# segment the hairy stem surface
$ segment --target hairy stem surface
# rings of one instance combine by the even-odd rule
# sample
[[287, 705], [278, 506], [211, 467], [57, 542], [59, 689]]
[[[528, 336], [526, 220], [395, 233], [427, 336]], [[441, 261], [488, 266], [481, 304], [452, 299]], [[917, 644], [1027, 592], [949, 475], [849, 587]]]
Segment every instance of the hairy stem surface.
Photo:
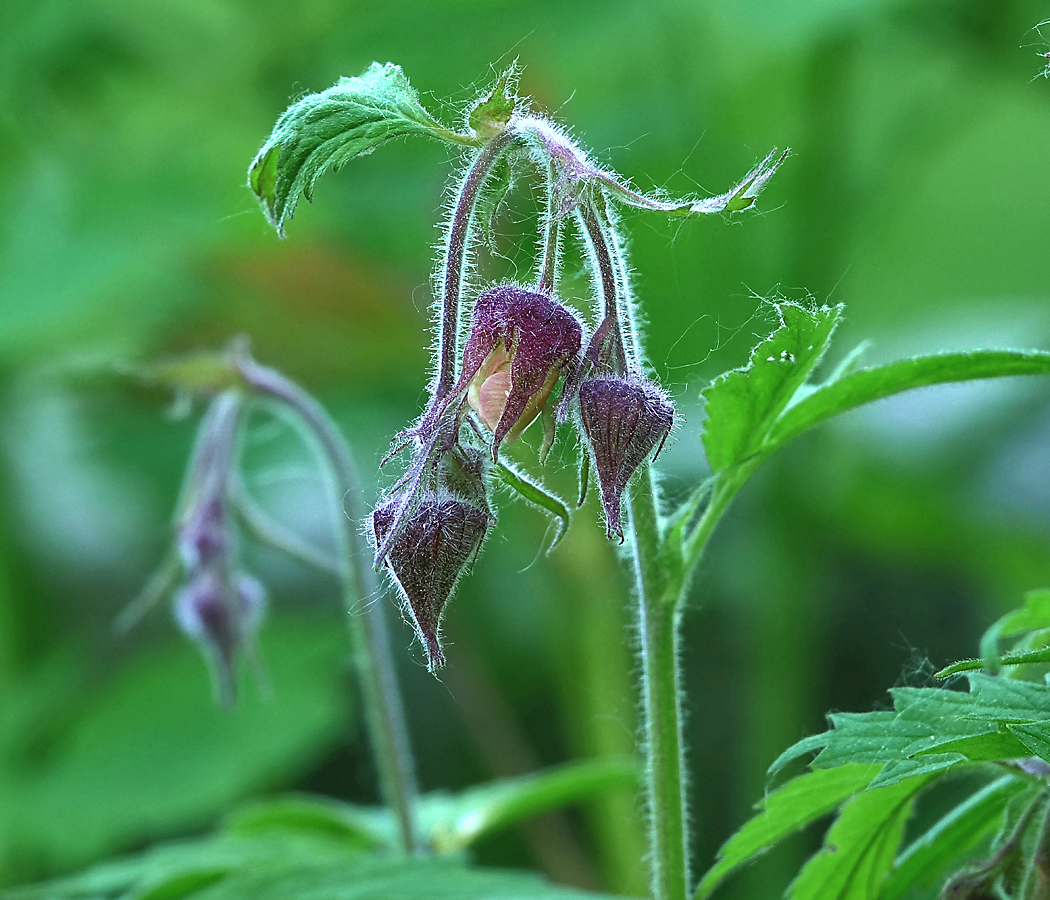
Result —
[[636, 587], [638, 638], [642, 669], [642, 705], [652, 892], [654, 900], [685, 900], [689, 888], [688, 823], [679, 666], [679, 605], [676, 601], [681, 591], [680, 572], [665, 559], [650, 469], [646, 468], [637, 480], [629, 502], [629, 527]]
[[461, 301], [473, 214], [482, 187], [493, 166], [515, 137], [513, 132], [505, 130], [496, 134], [481, 150], [468, 170], [461, 184], [446, 237], [441, 303], [441, 317], [439, 339], [438, 379], [435, 392], [438, 399], [444, 398], [452, 388], [455, 381], [455, 360]]

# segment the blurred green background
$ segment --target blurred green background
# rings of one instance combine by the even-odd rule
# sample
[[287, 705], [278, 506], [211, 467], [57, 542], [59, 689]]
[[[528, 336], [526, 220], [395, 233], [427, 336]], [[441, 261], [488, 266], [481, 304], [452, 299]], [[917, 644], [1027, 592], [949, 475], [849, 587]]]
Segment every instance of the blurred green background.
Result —
[[[711, 376], [744, 362], [750, 344], [771, 326], [760, 299], [773, 293], [847, 304], [837, 355], [870, 338], [869, 361], [966, 346], [1049, 346], [1050, 86], [1039, 76], [1045, 4], [1023, 0], [701, 0], [357, 3], [346, 0], [5, 0], [0, 11], [0, 884], [46, 876], [158, 838], [202, 830], [238, 799], [294, 788], [373, 803], [374, 780], [355, 706], [336, 590], [326, 578], [252, 547], [246, 560], [271, 590], [272, 617], [261, 642], [271, 693], [246, 680], [241, 707], [230, 716], [214, 709], [204, 665], [161, 608], [125, 640], [110, 625], [161, 558], [194, 420], [166, 415], [169, 399], [104, 375], [112, 365], [220, 345], [238, 331], [251, 335], [256, 355], [317, 392], [345, 429], [372, 494], [389, 437], [418, 413], [423, 397], [432, 253], [454, 155], [427, 141], [395, 143], [325, 179], [279, 242], [243, 184], [248, 163], [289, 100], [384, 60], [399, 62], [430, 108], [453, 122], [500, 64], [520, 56], [524, 90], [636, 185], [682, 193], [723, 191], [774, 145], [794, 150], [752, 214], [672, 224], [644, 214], [626, 216], [653, 360], [686, 420], [662, 459], [671, 496], [703, 477], [698, 391]], [[705, 560], [684, 629], [696, 851], [703, 865], [762, 794], [765, 767], [789, 742], [820, 728], [827, 709], [872, 709], [894, 682], [926, 683], [930, 667], [974, 652], [978, 633], [1028, 589], [1050, 585], [1050, 385], [1017, 381], [925, 390], [855, 413], [788, 448], [744, 492]], [[572, 758], [631, 752], [634, 730], [625, 580], [599, 529], [593, 497], [553, 556], [541, 556], [547, 524], [536, 511], [504, 502], [499, 529], [445, 617], [451, 664], [438, 681], [427, 675], [407, 628], [395, 632], [424, 789], [451, 788]], [[637, 798], [623, 793], [482, 845], [482, 862], [537, 866], [561, 881], [642, 891]], [[247, 446], [248, 482], [269, 507], [319, 543], [328, 540], [318, 481], [301, 449], [282, 429], [260, 421]], [[749, 871], [725, 896], [773, 897], [807, 846], [803, 838]], [[518, 197], [490, 271], [526, 277], [529, 197]], [[565, 442], [551, 464], [550, 481], [572, 492], [572, 448]], [[565, 289], [583, 296], [586, 280], [570, 265]]]

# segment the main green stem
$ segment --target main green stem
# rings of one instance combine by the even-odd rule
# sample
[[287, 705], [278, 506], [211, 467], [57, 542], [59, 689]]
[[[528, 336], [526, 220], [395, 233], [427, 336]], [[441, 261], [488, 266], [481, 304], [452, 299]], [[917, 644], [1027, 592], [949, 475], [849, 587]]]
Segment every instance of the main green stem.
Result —
[[651, 881], [654, 900], [687, 900], [689, 885], [689, 843], [679, 664], [679, 637], [681, 573], [666, 563], [650, 468], [646, 468], [637, 480], [628, 505], [636, 588], [638, 638], [642, 669], [642, 704]]
[[644, 470], [637, 479], [629, 501], [629, 523], [636, 588], [638, 639], [642, 670], [643, 727], [652, 892], [654, 900], [687, 900], [690, 890], [689, 825], [680, 664], [680, 624], [691, 574], [724, 511], [758, 463], [716, 481], [707, 506], [693, 530], [679, 544], [664, 535], [656, 501], [651, 467]]
[[384, 803], [393, 810], [398, 824], [403, 850], [413, 855], [423, 851], [417, 824], [418, 790], [408, 732], [389, 641], [385, 611], [368, 547], [357, 525], [363, 520], [360, 489], [349, 450], [337, 426], [313, 397], [277, 371], [240, 358], [238, 367], [246, 382], [259, 393], [281, 403], [304, 424], [323, 461], [333, 488], [333, 514], [338, 532], [338, 571], [348, 609], [359, 607], [361, 611], [348, 616], [354, 655], [375, 762], [379, 772]]

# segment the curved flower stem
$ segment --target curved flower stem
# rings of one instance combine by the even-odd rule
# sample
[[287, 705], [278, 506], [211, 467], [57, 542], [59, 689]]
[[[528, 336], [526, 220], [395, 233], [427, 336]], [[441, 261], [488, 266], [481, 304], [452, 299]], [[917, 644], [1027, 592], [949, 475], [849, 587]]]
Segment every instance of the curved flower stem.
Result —
[[461, 184], [445, 239], [439, 339], [438, 378], [434, 395], [439, 401], [452, 389], [455, 379], [456, 344], [459, 326], [460, 308], [473, 213], [483, 184], [495, 163], [516, 137], [509, 129], [496, 134], [481, 150], [469, 168]]
[[321, 405], [307, 392], [275, 370], [258, 364], [242, 353], [235, 361], [242, 378], [259, 395], [275, 401], [291, 412], [316, 451], [333, 489], [327, 492], [334, 499], [332, 512], [338, 532], [338, 572], [348, 608], [361, 606], [361, 612], [349, 616], [355, 658], [375, 762], [379, 772], [384, 803], [392, 809], [399, 827], [402, 847], [409, 855], [423, 852], [417, 822], [417, 784], [407, 728], [390, 647], [385, 613], [367, 545], [356, 524], [362, 521], [361, 492], [348, 448], [338, 429]]
[[544, 240], [539, 269], [538, 287], [541, 292], [551, 294], [554, 289], [559, 262], [561, 229], [561, 218], [556, 207], [556, 187], [557, 173], [553, 160], [548, 162], [547, 185], [547, 204], [543, 221], [544, 229]]

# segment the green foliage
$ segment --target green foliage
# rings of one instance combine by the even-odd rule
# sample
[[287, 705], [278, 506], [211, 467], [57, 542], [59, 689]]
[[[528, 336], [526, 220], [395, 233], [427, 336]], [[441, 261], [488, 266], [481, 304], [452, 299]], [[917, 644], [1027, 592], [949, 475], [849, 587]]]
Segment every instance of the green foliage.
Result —
[[418, 95], [398, 65], [373, 63], [360, 76], [340, 79], [337, 84], [320, 93], [309, 94], [292, 105], [280, 116], [273, 130], [249, 168], [249, 185], [259, 200], [271, 224], [283, 236], [286, 223], [292, 216], [300, 195], [310, 200], [316, 182], [329, 167], [337, 170], [350, 159], [370, 153], [383, 143], [400, 136], [421, 134], [456, 144], [470, 144], [474, 140], [447, 130], [422, 107]]
[[369, 900], [444, 898], [466, 900], [494, 897], [528, 900], [597, 896], [551, 886], [532, 876], [469, 868], [459, 853], [477, 839], [526, 818], [637, 780], [638, 768], [632, 761], [583, 762], [529, 776], [478, 786], [458, 795], [434, 794], [422, 800], [421, 818], [428, 841], [448, 859], [408, 859], [398, 855], [395, 823], [388, 810], [359, 807], [323, 798], [287, 797], [252, 804], [233, 813], [216, 836], [199, 841], [159, 846], [136, 857], [98, 865], [81, 874], [42, 885], [0, 892], [0, 900], [257, 900], [304, 900], [318, 898]]
[[812, 771], [794, 779], [767, 797], [760, 805], [760, 813], [749, 821], [720, 849], [717, 863], [705, 874], [696, 892], [695, 900], [707, 898], [726, 877], [791, 834], [833, 811], [847, 798], [866, 787], [878, 772], [878, 766], [848, 764], [832, 769]]
[[707, 414], [703, 441], [712, 471], [719, 473], [743, 462], [762, 451], [777, 420], [794, 398], [825, 353], [843, 311], [842, 307], [810, 309], [794, 303], [783, 302], [775, 306], [781, 323], [775, 332], [756, 346], [746, 367], [723, 374], [702, 392]]
[[778, 302], [775, 307], [780, 321], [778, 328], [752, 351], [748, 366], [723, 374], [702, 392], [707, 412], [703, 441], [713, 473], [722, 474], [747, 462], [764, 459], [799, 434], [842, 413], [880, 399], [925, 386], [971, 380], [1026, 375], [1050, 374], [1050, 351], [979, 350], [917, 357], [854, 372], [859, 352], [852, 353], [824, 383], [806, 383], [829, 348], [831, 338], [843, 314], [843, 306], [810, 308], [791, 302]]
[[[986, 888], [1004, 876], [1007, 855], [1019, 856], [1034, 839], [1027, 830], [1045, 828], [1035, 823], [1036, 804], [1049, 788], [1050, 758], [1050, 685], [971, 671], [968, 691], [932, 688], [892, 688], [893, 711], [830, 714], [831, 730], [799, 741], [776, 760], [769, 771], [774, 775], [802, 756], [818, 750], [810, 771], [794, 778], [769, 797], [758, 814], [724, 845], [717, 863], [702, 880], [696, 899], [706, 898], [727, 874], [792, 832], [838, 807], [837, 818], [826, 836], [823, 849], [807, 863], [789, 889], [790, 900], [898, 900], [916, 886], [926, 886], [961, 862], [998, 832], [997, 853], [986, 867], [975, 868], [965, 877]], [[950, 771], [968, 769], [980, 779], [977, 787], [900, 852], [900, 846], [915, 800]], [[1031, 635], [1046, 628], [1042, 592], [1029, 595], [1023, 608], [1004, 617], [991, 628], [989, 634]], [[1024, 875], [1000, 885], [1010, 900], [1036, 898], [1034, 869], [1039, 855], [1025, 850]]]
[[[66, 672], [54, 667], [41, 671], [19, 696], [24, 704], [7, 703], [0, 715], [0, 860], [39, 857], [67, 868], [146, 835], [160, 835], [209, 823], [229, 805], [273, 784], [288, 783], [329, 748], [348, 727], [346, 693], [339, 665], [345, 653], [345, 636], [328, 624], [278, 619], [270, 623], [261, 638], [260, 657], [275, 685], [268, 699], [249, 686], [237, 710], [227, 714], [215, 706], [206, 672], [193, 648], [180, 640], [127, 664], [100, 686], [71, 695], [57, 690]], [[45, 734], [54, 748], [42, 757], [34, 749]]]

